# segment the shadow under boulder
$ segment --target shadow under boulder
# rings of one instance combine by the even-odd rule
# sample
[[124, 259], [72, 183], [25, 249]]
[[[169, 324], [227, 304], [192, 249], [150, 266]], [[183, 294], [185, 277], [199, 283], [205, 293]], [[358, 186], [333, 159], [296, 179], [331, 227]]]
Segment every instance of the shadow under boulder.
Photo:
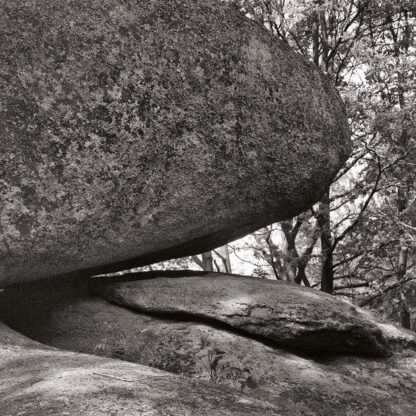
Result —
[[[203, 414], [194, 400], [199, 394], [204, 382], [209, 381], [212, 388], [207, 394], [207, 409], [210, 405], [211, 395], [217, 385], [222, 385], [223, 392], [217, 398], [224, 403], [214, 410], [214, 414], [269, 414], [280, 415], [331, 416], [335, 414], [373, 415], [413, 415], [413, 396], [416, 389], [416, 354], [410, 349], [386, 358], [375, 358], [327, 354], [316, 356], [303, 356], [270, 346], [256, 340], [207, 323], [151, 316], [109, 303], [105, 300], [86, 293], [68, 297], [68, 289], [66, 293], [64, 297], [54, 296], [52, 303], [50, 294], [43, 299], [42, 292], [31, 291], [27, 296], [20, 297], [26, 308], [17, 307], [18, 313], [5, 319], [16, 329], [41, 342], [61, 349], [55, 351], [36, 343], [37, 351], [30, 350], [31, 364], [34, 368], [26, 378], [39, 377], [41, 381], [47, 375], [46, 366], [53, 366], [53, 372], [64, 381], [67, 389], [71, 390], [72, 376], [66, 374], [67, 368], [60, 373], [62, 366], [78, 366], [76, 371], [81, 373], [87, 389], [105, 385], [110, 395], [99, 397], [113, 406], [112, 388], [108, 387], [113, 381], [121, 396], [129, 395], [139, 401], [136, 409], [142, 409], [143, 398], [139, 399], [139, 393], [131, 393], [137, 377], [147, 368], [144, 381], [138, 381], [138, 392], [150, 381], [150, 388], [162, 389], [152, 393], [156, 399], [152, 408], [156, 415], [159, 404], [158, 391], [162, 394], [171, 381], [162, 377], [163, 385], [153, 384], [153, 378], [159, 375], [149, 366], [192, 378], [196, 390], [190, 398], [197, 414]], [[249, 406], [245, 413], [232, 405], [227, 413], [222, 409], [232, 402], [232, 389], [247, 398]], [[184, 396], [180, 396], [169, 414], [188, 414], [182, 402]], [[115, 364], [114, 358], [141, 364], [137, 369]], [[185, 395], [191, 379], [174, 379]], [[82, 355], [72, 355], [61, 350], [105, 356], [105, 361]], [[16, 361], [29, 372], [28, 361], [17, 356]], [[19, 307], [19, 297], [15, 296], [14, 303]], [[14, 340], [14, 349], [22, 343]], [[82, 400], [89, 400], [81, 391]], [[84, 380], [85, 366], [89, 369]], [[173, 400], [176, 393], [167, 396]], [[43, 369], [39, 376], [38, 365]], [[128, 399], [127, 408], [132, 405]]]

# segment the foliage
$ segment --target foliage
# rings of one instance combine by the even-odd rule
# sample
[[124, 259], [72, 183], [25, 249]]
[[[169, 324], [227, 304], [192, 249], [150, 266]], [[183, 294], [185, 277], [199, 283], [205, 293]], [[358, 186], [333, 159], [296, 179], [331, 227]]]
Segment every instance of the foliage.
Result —
[[200, 342], [201, 350], [197, 357], [202, 364], [209, 376], [210, 381], [228, 385], [234, 388], [238, 388], [242, 390], [246, 387], [253, 389], [257, 387], [261, 381], [254, 375], [252, 370], [243, 366], [243, 363], [234, 357], [227, 356], [226, 353], [214, 345], [205, 337], [201, 337]]

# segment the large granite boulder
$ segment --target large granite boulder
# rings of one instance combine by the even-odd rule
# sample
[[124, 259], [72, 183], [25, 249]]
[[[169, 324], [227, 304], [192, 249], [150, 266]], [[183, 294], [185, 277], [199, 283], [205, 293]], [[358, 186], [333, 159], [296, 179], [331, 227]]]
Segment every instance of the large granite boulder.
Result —
[[389, 355], [388, 344], [380, 329], [357, 308], [332, 296], [312, 289], [273, 280], [260, 280], [243, 276], [198, 272], [155, 272], [153, 273], [136, 273], [119, 277], [113, 276], [91, 279], [91, 288], [93, 292], [116, 304], [146, 313], [170, 317], [186, 317], [191, 320], [211, 320], [229, 327], [270, 340], [279, 345], [296, 349], [313, 350], [323, 353], [332, 352], [343, 352], [372, 355]]
[[83, 271], [88, 273], [113, 270], [203, 251], [222, 244], [270, 223], [297, 215], [318, 200], [349, 153], [348, 130], [343, 106], [336, 90], [318, 70], [228, 3], [218, 0], [62, 0], [0, 1], [0, 281], [3, 286], [14, 282]]

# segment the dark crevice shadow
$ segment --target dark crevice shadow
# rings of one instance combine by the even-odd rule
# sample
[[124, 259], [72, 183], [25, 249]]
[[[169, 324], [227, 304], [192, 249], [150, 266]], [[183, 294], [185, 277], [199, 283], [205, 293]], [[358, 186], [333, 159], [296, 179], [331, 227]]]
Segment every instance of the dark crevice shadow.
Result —
[[226, 273], [210, 271], [202, 271], [188, 270], [182, 269], [184, 270], [164, 270], [160, 271], [156, 270], [151, 271], [129, 272], [119, 272], [120, 274], [112, 274], [96, 275], [88, 277], [88, 281], [101, 282], [105, 282], [110, 281], [111, 283], [126, 282], [140, 280], [149, 280], [159, 278], [173, 278], [171, 279], [186, 277], [204, 277], [211, 278], [209, 277], [229, 276], [250, 279], [258, 279], [251, 276], [230, 273]]
[[[179, 244], [124, 260], [117, 261], [99, 266], [93, 266], [53, 276], [54, 278], [65, 277], [63, 278], [84, 277], [101, 274], [109, 274], [131, 269], [145, 266], [172, 259], [176, 259], [194, 255], [209, 251], [245, 236], [255, 231], [280, 220], [272, 211], [268, 216], [260, 221], [254, 218], [244, 224], [240, 224], [237, 232], [235, 227], [230, 226], [227, 230], [222, 230], [207, 234]], [[295, 214], [302, 212], [314, 203], [311, 199], [303, 208], [299, 205], [287, 206], [287, 210], [292, 210]]]

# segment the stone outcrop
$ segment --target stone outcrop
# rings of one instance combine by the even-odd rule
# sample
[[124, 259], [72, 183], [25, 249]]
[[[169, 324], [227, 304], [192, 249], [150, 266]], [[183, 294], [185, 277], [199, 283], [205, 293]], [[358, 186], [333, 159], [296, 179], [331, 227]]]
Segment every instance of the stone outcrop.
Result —
[[75, 272], [88, 273], [115, 270], [203, 251], [222, 244], [275, 221], [291, 217], [306, 209], [319, 199], [349, 154], [348, 129], [343, 106], [337, 92], [317, 69], [227, 3], [217, 0], [157, 0], [153, 1], [79, 0], [28, 0], [24, 2], [0, 1], [0, 195], [0, 285]]
[[270, 416], [279, 414], [275, 406], [222, 387], [202, 382], [198, 382], [145, 366], [50, 348], [26, 338], [0, 323], [0, 412], [2, 416], [31, 415], [80, 415], [84, 416], [115, 415], [174, 415], [189, 416], [194, 415], [209, 416], [213, 415], [230, 416], [260, 414]]
[[382, 356], [389, 354], [389, 347], [379, 328], [356, 308], [349, 303], [343, 302], [328, 294], [279, 281], [263, 280], [242, 276], [197, 272], [166, 272], [127, 274], [119, 278], [109, 277], [91, 279], [91, 288], [93, 292], [116, 304], [145, 313], [155, 314], [168, 317], [183, 316], [193, 319], [211, 320], [225, 324], [235, 330], [240, 330], [273, 341], [282, 346], [298, 349], [313, 350], [323, 352], [343, 352]]
[[397, 325], [398, 324], [391, 323], [395, 321], [385, 319], [365, 309], [361, 308], [360, 307], [359, 312], [369, 320], [373, 322], [382, 332], [384, 337], [388, 342], [389, 346], [396, 351], [401, 351], [405, 349], [416, 349], [416, 332], [413, 330], [409, 330]]
[[[0, 404], [5, 397], [7, 406], [0, 409], [21, 411], [40, 402], [58, 408], [61, 399], [64, 405], [74, 405], [78, 415], [109, 408], [118, 414], [146, 409], [150, 415], [184, 415], [194, 405], [193, 414], [205, 414], [201, 402], [201, 390], [207, 388], [206, 405], [215, 415], [266, 414], [281, 415], [328, 416], [350, 414], [361, 416], [413, 416], [416, 385], [416, 354], [414, 349], [404, 349], [387, 358], [300, 353], [280, 349], [224, 328], [212, 326], [212, 322], [194, 322], [176, 317], [166, 318], [150, 316], [121, 307], [79, 291], [79, 284], [76, 293], [63, 292], [58, 295], [49, 290], [44, 298], [33, 288], [25, 294], [21, 291], [8, 298], [17, 306], [18, 311], [11, 314], [8, 307], [0, 315], [17, 330], [41, 342], [61, 349], [104, 356], [105, 360], [46, 348], [38, 344], [28, 350], [21, 337], [13, 341], [14, 349], [8, 350], [9, 366], [3, 367], [6, 336], [3, 331], [0, 346], [0, 377], [8, 382], [0, 390]], [[33, 388], [23, 386], [19, 401], [14, 402], [2, 395], [11, 378], [8, 374], [13, 363], [18, 369], [13, 374], [23, 376], [25, 381], [37, 380]], [[72, 399], [75, 370], [81, 374], [82, 387], [78, 403]], [[390, 337], [394, 328], [395, 337], [410, 338], [409, 334], [391, 325], [388, 331]], [[118, 394], [122, 397], [120, 407], [116, 407], [113, 395]], [[187, 378], [169, 376], [170, 372], [179, 374], [193, 378], [192, 385]], [[140, 364], [136, 366], [113, 360], [115, 358]], [[246, 399], [248, 406], [246, 413], [239, 413]], [[47, 392], [48, 383], [58, 383], [51, 391]], [[218, 403], [213, 403], [213, 397], [219, 388]], [[92, 397], [98, 387], [104, 391]], [[163, 373], [149, 367], [155, 367], [169, 372]], [[189, 401], [184, 404], [186, 394], [190, 394]], [[54, 370], [46, 372], [46, 364]], [[38, 395], [32, 404], [33, 392]], [[190, 393], [190, 384], [196, 388]]]
[[109, 272], [171, 258], [203, 252], [273, 222], [295, 216], [319, 200], [348, 155], [350, 146], [346, 115], [337, 91], [317, 69], [227, 2], [216, 0], [61, 0], [0, 1], [0, 321], [0, 394], [1, 416], [35, 415], [252, 416], [331, 416], [336, 415], [413, 416], [416, 387], [416, 336], [330, 295], [286, 283], [231, 275], [191, 272], [161, 272], [88, 278], [93, 274]]

